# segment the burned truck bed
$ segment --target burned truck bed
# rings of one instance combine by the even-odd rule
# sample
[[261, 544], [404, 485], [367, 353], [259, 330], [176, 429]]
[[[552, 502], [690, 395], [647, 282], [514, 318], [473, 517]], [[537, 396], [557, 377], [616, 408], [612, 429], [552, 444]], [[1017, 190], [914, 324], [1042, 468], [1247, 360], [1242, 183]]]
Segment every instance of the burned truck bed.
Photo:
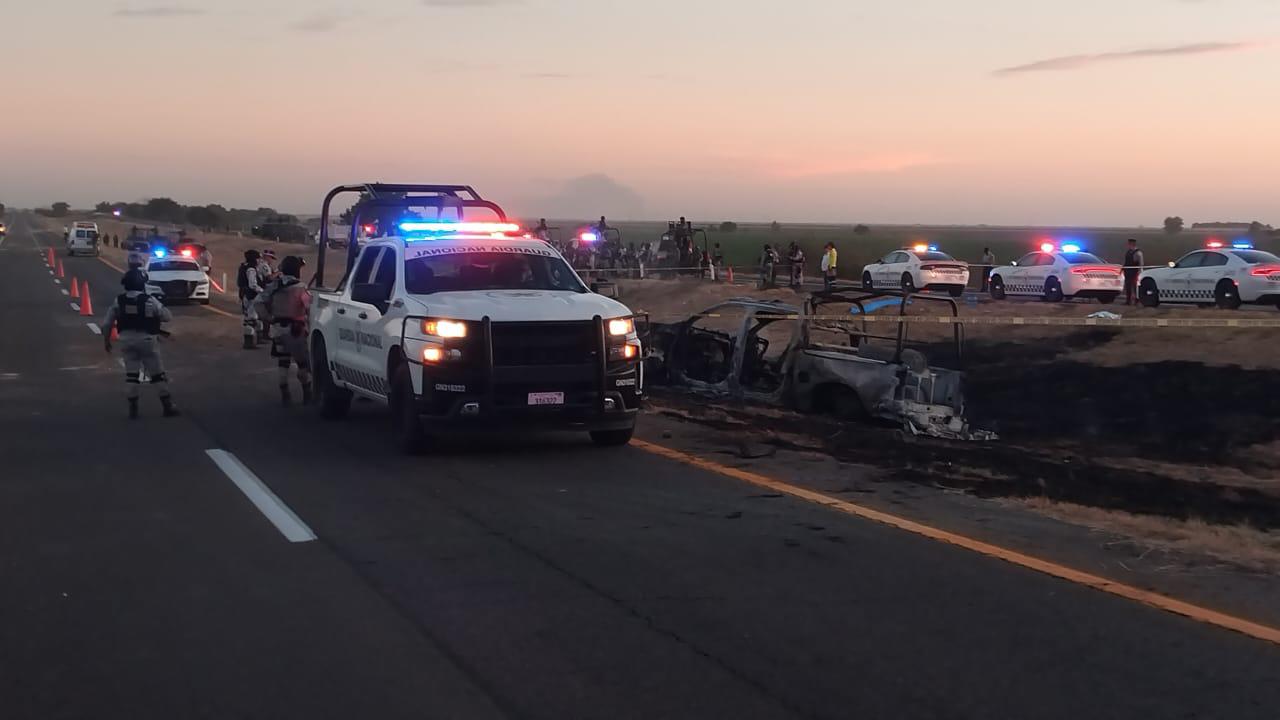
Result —
[[912, 347], [907, 324], [874, 323], [890, 332], [872, 333], [867, 314], [884, 309], [906, 315], [908, 305], [934, 308], [958, 318], [958, 305], [950, 297], [883, 291], [839, 290], [811, 294], [800, 306], [743, 297], [727, 300], [677, 322], [650, 324], [647, 373], [651, 381], [700, 393], [792, 408], [806, 412], [827, 412], [843, 417], [894, 422], [910, 433], [957, 439], [993, 439], [993, 434], [971, 429], [964, 417], [962, 324], [954, 323], [952, 368], [934, 367], [922, 352]]

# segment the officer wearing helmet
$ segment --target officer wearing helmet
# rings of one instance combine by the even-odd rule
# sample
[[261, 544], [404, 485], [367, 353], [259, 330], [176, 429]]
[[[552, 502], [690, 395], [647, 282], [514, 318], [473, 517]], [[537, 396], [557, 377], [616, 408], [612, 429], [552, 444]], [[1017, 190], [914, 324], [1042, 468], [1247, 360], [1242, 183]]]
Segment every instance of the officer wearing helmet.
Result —
[[305, 262], [297, 256], [287, 256], [280, 263], [278, 276], [267, 287], [257, 302], [260, 313], [271, 325], [271, 355], [277, 359], [279, 385], [282, 404], [288, 406], [292, 401], [288, 377], [291, 364], [296, 364], [298, 380], [301, 384], [303, 403], [308, 405], [312, 399], [311, 373], [308, 340], [308, 323], [311, 295], [300, 279]]
[[255, 301], [263, 290], [262, 279], [259, 274], [259, 265], [260, 255], [257, 250], [250, 249], [244, 252], [244, 261], [239, 267], [237, 273], [237, 287], [242, 309], [242, 323], [243, 345], [244, 349], [254, 349], [256, 345], [258, 319], [255, 307]]
[[109, 354], [112, 350], [112, 329], [118, 330], [118, 337], [124, 362], [128, 391], [129, 419], [138, 418], [138, 402], [140, 390], [140, 371], [144, 370], [152, 385], [156, 386], [165, 418], [180, 414], [172, 401], [158, 346], [158, 335], [162, 334], [161, 325], [171, 320], [171, 313], [159, 300], [145, 293], [147, 277], [141, 270], [131, 269], [121, 278], [125, 292], [119, 295], [108, 311], [101, 325], [105, 349]]

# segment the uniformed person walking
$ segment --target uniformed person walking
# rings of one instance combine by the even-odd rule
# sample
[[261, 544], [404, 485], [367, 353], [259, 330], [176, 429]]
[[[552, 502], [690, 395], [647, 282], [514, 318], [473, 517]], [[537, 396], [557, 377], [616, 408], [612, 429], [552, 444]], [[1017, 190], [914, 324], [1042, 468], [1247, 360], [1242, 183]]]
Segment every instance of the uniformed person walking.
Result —
[[239, 297], [242, 307], [242, 323], [243, 349], [256, 349], [256, 343], [258, 319], [255, 302], [263, 289], [258, 269], [260, 256], [257, 250], [250, 249], [244, 252], [245, 261], [239, 266], [237, 273], [237, 285]]
[[[257, 279], [260, 286], [265, 290], [268, 286], [277, 277], [277, 259], [275, 251], [270, 248], [264, 248], [261, 253], [257, 268]], [[270, 326], [264, 313], [258, 312], [257, 340], [259, 344], [270, 342]]]
[[279, 384], [282, 404], [288, 406], [292, 401], [289, 383], [289, 371], [292, 364], [296, 364], [298, 380], [301, 386], [303, 403], [308, 405], [312, 399], [312, 391], [308, 333], [308, 323], [311, 295], [300, 279], [305, 262], [297, 256], [288, 256], [281, 260], [278, 277], [267, 286], [257, 302], [261, 314], [271, 325], [271, 355], [277, 359]]
[[112, 350], [112, 328], [118, 329], [120, 347], [124, 362], [128, 391], [129, 419], [138, 418], [138, 403], [140, 391], [140, 371], [144, 370], [151, 384], [156, 386], [165, 418], [180, 415], [170, 396], [167, 378], [160, 356], [158, 342], [162, 324], [171, 320], [171, 313], [161, 302], [145, 293], [146, 275], [137, 268], [125, 273], [121, 281], [125, 292], [118, 296], [108, 311], [101, 326], [105, 349], [109, 354]]

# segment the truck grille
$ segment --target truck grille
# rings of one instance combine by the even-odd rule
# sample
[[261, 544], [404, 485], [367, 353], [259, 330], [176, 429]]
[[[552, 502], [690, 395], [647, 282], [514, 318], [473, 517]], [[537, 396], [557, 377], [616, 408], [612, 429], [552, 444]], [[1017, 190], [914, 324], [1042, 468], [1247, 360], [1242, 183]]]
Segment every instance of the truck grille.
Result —
[[594, 321], [580, 322], [553, 322], [495, 323], [491, 325], [494, 365], [500, 367], [552, 365], [575, 365], [596, 362], [597, 348], [596, 327]]

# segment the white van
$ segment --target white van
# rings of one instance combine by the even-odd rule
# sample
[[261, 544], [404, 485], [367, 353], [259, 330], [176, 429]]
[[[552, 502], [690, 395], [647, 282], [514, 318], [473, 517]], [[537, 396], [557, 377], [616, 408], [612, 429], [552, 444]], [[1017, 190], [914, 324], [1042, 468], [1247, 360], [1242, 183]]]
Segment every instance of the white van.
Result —
[[67, 254], [72, 256], [81, 253], [95, 255], [100, 255], [100, 249], [98, 243], [99, 233], [97, 224], [93, 222], [81, 221], [76, 221], [66, 231], [66, 246]]

